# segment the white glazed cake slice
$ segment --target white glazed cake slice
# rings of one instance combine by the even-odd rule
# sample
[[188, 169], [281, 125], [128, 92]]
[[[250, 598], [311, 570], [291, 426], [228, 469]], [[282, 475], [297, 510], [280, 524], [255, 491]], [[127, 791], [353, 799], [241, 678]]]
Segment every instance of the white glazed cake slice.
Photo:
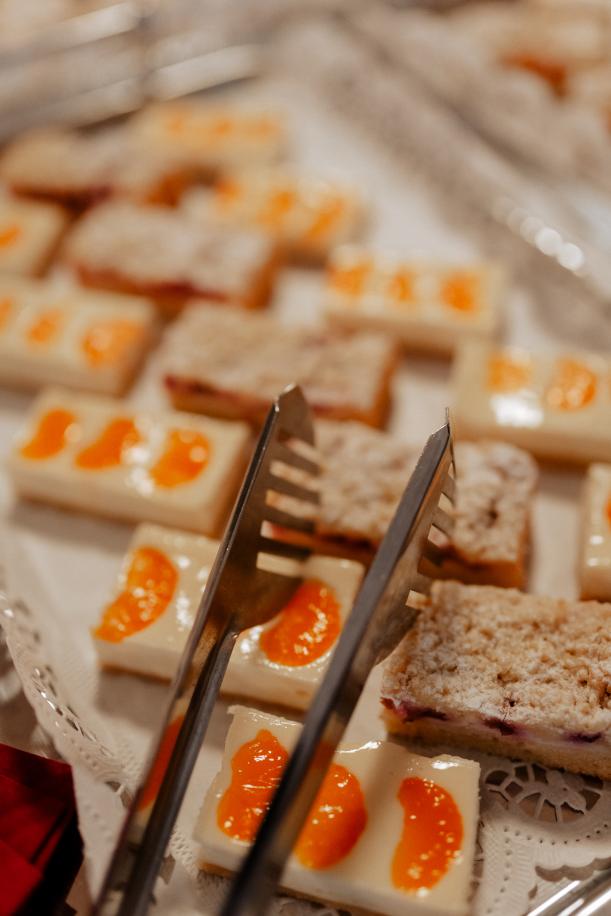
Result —
[[[217, 542], [204, 537], [151, 525], [140, 525], [133, 537], [111, 598], [93, 635], [102, 665], [163, 679], [171, 679], [176, 670], [218, 547]], [[351, 609], [363, 572], [361, 565], [349, 561], [313, 556], [295, 570], [303, 575], [303, 580], [286, 606], [268, 624], [246, 631], [237, 641], [223, 685], [223, 692], [270, 704], [302, 709], [307, 707], [325, 671], [345, 619]]]
[[14, 486], [20, 495], [57, 505], [120, 519], [135, 521], [150, 521], [189, 529], [209, 535], [215, 535], [223, 523], [240, 483], [250, 451], [249, 428], [243, 424], [222, 422], [169, 411], [140, 409], [128, 403], [52, 389], [44, 391], [34, 403], [8, 458], [8, 467]]
[[525, 594], [512, 589], [463, 585], [456, 582], [435, 582], [429, 599], [423, 600], [416, 622], [386, 663], [382, 687], [382, 702], [387, 709], [386, 718], [390, 731], [440, 744], [450, 744], [611, 779], [611, 604], [573, 601]]
[[68, 217], [57, 205], [20, 200], [0, 193], [0, 274], [37, 275], [43, 272], [54, 253], [68, 224]]
[[589, 467], [583, 494], [580, 581], [581, 597], [585, 599], [597, 599], [603, 601], [611, 601], [611, 464], [594, 464]]
[[283, 388], [292, 383], [300, 384], [315, 414], [340, 420], [358, 419], [373, 426], [383, 426], [389, 407], [391, 378], [397, 361], [396, 346], [387, 335], [354, 332], [306, 326], [287, 326], [271, 316], [193, 304], [168, 331], [165, 338], [163, 369], [165, 385], [176, 407], [228, 418], [245, 419], [256, 425], [262, 423], [273, 399]]
[[233, 173], [220, 179], [211, 191], [193, 190], [183, 198], [183, 206], [194, 218], [217, 222], [228, 227], [251, 226], [269, 233], [277, 240], [282, 249], [291, 255], [307, 260], [324, 258], [333, 247], [351, 240], [363, 221], [364, 209], [360, 194], [345, 183], [271, 169], [262, 169]]
[[[370, 740], [362, 745], [341, 743], [293, 853], [283, 875], [282, 886], [298, 894], [335, 905], [394, 916], [410, 913], [437, 914], [462, 914], [468, 911], [478, 815], [478, 763], [446, 755], [433, 758], [418, 757], [397, 744]], [[223, 873], [236, 870], [256, 832], [301, 728], [300, 724], [242, 707], [234, 707], [221, 768], [206, 796], [195, 830], [205, 868]]]
[[332, 322], [343, 326], [381, 330], [391, 333], [409, 348], [448, 355], [452, 353], [459, 342], [469, 337], [488, 339], [494, 337], [500, 325], [505, 283], [504, 273], [500, 265], [490, 263], [455, 265], [409, 260], [386, 254], [350, 247], [333, 252], [330, 262], [325, 297], [326, 315]]
[[488, 436], [501, 438], [530, 451], [537, 456], [547, 460], [580, 464], [608, 460], [611, 456], [611, 387], [609, 383], [611, 372], [611, 360], [601, 355], [582, 353], [565, 353], [557, 356], [539, 355], [516, 348], [498, 349], [480, 342], [470, 341], [462, 347], [455, 362], [454, 375], [454, 419], [458, 435], [474, 439]]
[[277, 159], [286, 142], [284, 123], [278, 115], [266, 110], [230, 105], [207, 105], [203, 102], [184, 101], [151, 105], [130, 121], [130, 128], [137, 140], [158, 153], [180, 155], [187, 164], [199, 168], [205, 177], [210, 177], [220, 169], [267, 164]]
[[145, 299], [117, 294], [89, 292], [75, 287], [59, 287], [46, 281], [0, 276], [0, 383], [17, 387], [34, 388], [52, 384], [112, 395], [123, 393], [139, 367], [156, 336], [156, 314], [152, 305]]
[[246, 308], [260, 308], [266, 304], [272, 287], [277, 260], [275, 243], [263, 233], [243, 230], [230, 232], [217, 226], [200, 224], [179, 211], [166, 207], [141, 207], [128, 201], [110, 201], [94, 208], [83, 217], [69, 236], [63, 250], [63, 257], [87, 286], [143, 295], [152, 298], [164, 312], [170, 315], [181, 309], [188, 299], [196, 298], [222, 304], [240, 305]]

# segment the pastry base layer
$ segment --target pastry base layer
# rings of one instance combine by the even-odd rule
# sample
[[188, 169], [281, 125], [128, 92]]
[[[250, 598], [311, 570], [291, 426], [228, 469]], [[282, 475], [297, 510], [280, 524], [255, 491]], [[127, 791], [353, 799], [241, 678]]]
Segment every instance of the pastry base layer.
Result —
[[382, 717], [391, 734], [420, 739], [431, 744], [449, 744], [455, 747], [473, 749], [499, 756], [519, 759], [541, 764], [553, 768], [564, 769], [574, 773], [591, 775], [604, 779], [611, 779], [611, 756], [602, 749], [587, 744], [578, 746], [568, 745], [548, 746], [514, 736], [504, 737], [500, 735], [473, 733], [465, 734], [459, 729], [452, 728], [452, 723], [435, 720], [420, 719], [407, 723], [401, 721], [397, 715], [385, 708]]

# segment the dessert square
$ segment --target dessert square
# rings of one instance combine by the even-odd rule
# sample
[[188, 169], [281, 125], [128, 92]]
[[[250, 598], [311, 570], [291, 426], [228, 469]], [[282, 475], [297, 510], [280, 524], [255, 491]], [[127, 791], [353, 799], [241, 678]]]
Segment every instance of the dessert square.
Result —
[[573, 601], [524, 594], [515, 590], [463, 585], [456, 582], [437, 582], [408, 634], [386, 663], [381, 694], [389, 730], [436, 743], [449, 743], [608, 779], [611, 775], [611, 691], [609, 679], [611, 604]]
[[54, 254], [68, 223], [68, 217], [60, 208], [54, 205], [21, 200], [0, 193], [0, 274], [37, 275], [43, 273]]
[[338, 181], [290, 173], [272, 168], [233, 173], [220, 179], [211, 190], [192, 190], [183, 199], [184, 208], [196, 218], [212, 221], [228, 227], [254, 227], [273, 236], [284, 252], [300, 260], [323, 260], [333, 247], [354, 238], [363, 221], [364, 208], [361, 196], [356, 189]]
[[203, 177], [209, 178], [222, 170], [246, 165], [250, 166], [267, 164], [277, 159], [286, 145], [286, 135], [284, 122], [279, 115], [266, 110], [227, 104], [210, 104], [194, 101], [183, 100], [162, 104], [150, 105], [130, 121], [130, 128], [136, 140], [159, 153], [178, 155], [191, 166], [198, 168]]
[[326, 314], [330, 321], [344, 326], [382, 330], [392, 334], [410, 349], [432, 352], [441, 355], [451, 355], [462, 340], [472, 337], [492, 339], [499, 329], [505, 290], [505, 275], [500, 265], [493, 263], [454, 265], [417, 261], [354, 247], [347, 247], [333, 252], [329, 263], [325, 296]]
[[142, 409], [127, 403], [99, 397], [78, 395], [64, 390], [49, 389], [43, 392], [35, 401], [8, 458], [8, 470], [18, 495], [57, 505], [128, 521], [151, 521], [215, 536], [225, 520], [242, 478], [251, 447], [249, 429], [245, 424], [223, 422], [167, 411]]
[[142, 363], [156, 336], [156, 315], [153, 306], [145, 299], [117, 294], [88, 292], [78, 288], [60, 287], [44, 280], [31, 280], [0, 275], [0, 384], [24, 388], [36, 388], [51, 384], [112, 395], [124, 392]]
[[579, 572], [580, 580], [581, 597], [585, 599], [597, 599], [603, 601], [611, 601], [611, 464], [594, 464], [589, 467], [584, 487], [582, 511], [582, 535], [580, 568]]
[[[284, 888], [298, 895], [357, 910], [399, 916], [409, 913], [468, 913], [479, 805], [478, 796], [479, 764], [447, 755], [431, 758], [417, 756], [394, 742], [372, 741], [361, 744], [341, 743], [281, 879]], [[302, 725], [244, 707], [232, 707], [233, 720], [228, 733], [221, 768], [206, 795], [194, 833], [200, 844], [204, 868], [225, 874], [236, 870], [255, 836]]]
[[[503, 586], [523, 586], [526, 577], [530, 524], [530, 511], [538, 475], [535, 463], [526, 452], [504, 443], [486, 441], [478, 443], [456, 442], [455, 447], [456, 477], [456, 496], [452, 512], [455, 524], [452, 538], [438, 541], [445, 555], [441, 575]], [[317, 515], [315, 545], [324, 552], [370, 559], [386, 532], [418, 457], [415, 450], [389, 434], [368, 428], [361, 424], [319, 420], [316, 425], [316, 437], [322, 468], [320, 480], [321, 502]]]
[[315, 413], [340, 419], [356, 418], [374, 426], [383, 425], [389, 408], [391, 379], [397, 356], [394, 342], [385, 335], [282, 325], [276, 318], [210, 307], [191, 306], [167, 332], [163, 366], [165, 385], [176, 407], [221, 417], [245, 419], [256, 425], [263, 421], [273, 399], [289, 384], [298, 382]]
[[260, 308], [266, 304], [272, 288], [276, 267], [276, 250], [273, 242], [263, 234], [243, 231], [230, 233], [219, 228], [197, 224], [183, 214], [164, 207], [139, 207], [130, 202], [110, 201], [95, 208], [85, 215], [68, 238], [64, 250], [64, 258], [76, 271], [85, 286], [147, 296], [155, 301], [162, 312], [170, 316], [180, 310], [188, 299], [196, 298], [217, 303], [229, 303], [247, 308]]
[[563, 353], [556, 356], [539, 354], [517, 348], [498, 348], [472, 340], [462, 347], [456, 359], [453, 379], [455, 404], [453, 415], [458, 435], [468, 438], [497, 437], [527, 449], [540, 458], [557, 462], [577, 464], [608, 460], [611, 455], [611, 385], [611, 359], [591, 353]]
[[[199, 536], [148, 524], [139, 526], [128, 549], [112, 598], [102, 613], [99, 626], [93, 632], [99, 659], [103, 665], [162, 679], [171, 679], [175, 674], [218, 548], [218, 542]], [[248, 630], [238, 638], [223, 684], [223, 693], [247, 698], [252, 701], [300, 709], [306, 709], [324, 674], [345, 619], [351, 609], [364, 569], [355, 562], [324, 557], [311, 557], [299, 567], [303, 580], [286, 606], [267, 624]]]
[[122, 128], [111, 128], [90, 135], [63, 128], [45, 128], [27, 132], [11, 142], [0, 159], [0, 177], [15, 193], [52, 201], [79, 209], [98, 202], [109, 196], [124, 195], [148, 203], [175, 203], [189, 179], [189, 172], [185, 165], [168, 155], [156, 153], [139, 144]]

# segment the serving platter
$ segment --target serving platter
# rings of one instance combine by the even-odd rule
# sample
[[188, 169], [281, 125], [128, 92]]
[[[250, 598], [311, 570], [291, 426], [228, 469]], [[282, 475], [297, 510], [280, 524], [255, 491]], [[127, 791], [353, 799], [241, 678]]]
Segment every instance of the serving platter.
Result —
[[[98, 886], [131, 791], [163, 708], [166, 687], [128, 675], [99, 672], [90, 633], [110, 592], [133, 527], [16, 501], [4, 476], [0, 486], [2, 517], [2, 620], [13, 661], [38, 718], [59, 751], [74, 767], [80, 820], [86, 848], [88, 881], [93, 891]], [[266, 72], [226, 91], [241, 101], [281, 110], [286, 118], [291, 140], [290, 157], [298, 166], [332, 176], [338, 174], [365, 190], [371, 214], [362, 239], [376, 247], [457, 263], [505, 254], [467, 208], [440, 206], [438, 188], [413, 149], [402, 155], [380, 142], [361, 111], [353, 111], [328, 83], [304, 79], [305, 60], [290, 66], [290, 43], [270, 61]], [[611, 857], [606, 835], [611, 814], [611, 792], [601, 782], [517, 762], [473, 754], [482, 763], [481, 816], [473, 912], [477, 914], [519, 914], [574, 872], [581, 874]], [[575, 598], [581, 473], [543, 469], [534, 508], [530, 592]], [[186, 800], [171, 851], [176, 864], [168, 884], [160, 892], [159, 911], [169, 914], [215, 913], [225, 888], [223, 880], [198, 872], [198, 851], [190, 838], [205, 789], [218, 768], [229, 717], [226, 701], [220, 700]], [[417, 448], [441, 422], [451, 398], [449, 363], [407, 355], [395, 376], [390, 432]], [[503, 341], [551, 350], [567, 344], [566, 328], [558, 325], [540, 297], [538, 279], [523, 270], [511, 276]], [[321, 321], [323, 273], [313, 268], [285, 268], [270, 310], [287, 323]], [[379, 672], [374, 670], [351, 727], [350, 738], [371, 739], [384, 735], [378, 701]], [[0, 393], [0, 441], [5, 455], [32, 397], [3, 389]], [[159, 405], [166, 403], [159, 379], [158, 356], [154, 353], [128, 398], [132, 404]], [[314, 905], [279, 897], [278, 909], [304, 912]], [[581, 340], [573, 330], [571, 344], [588, 346], [588, 334]]]

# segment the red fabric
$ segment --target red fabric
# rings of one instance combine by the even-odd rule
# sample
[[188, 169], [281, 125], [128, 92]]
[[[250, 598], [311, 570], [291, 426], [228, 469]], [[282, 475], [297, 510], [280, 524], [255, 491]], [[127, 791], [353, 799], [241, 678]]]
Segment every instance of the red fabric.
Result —
[[[76, 823], [76, 813], [71, 770], [66, 764], [37, 756], [0, 744], [0, 889], [0, 916], [14, 916], [39, 908], [35, 901], [46, 894], [47, 887], [67, 888], [79, 867], [81, 858], [81, 846]], [[50, 908], [53, 901], [47, 900]]]

